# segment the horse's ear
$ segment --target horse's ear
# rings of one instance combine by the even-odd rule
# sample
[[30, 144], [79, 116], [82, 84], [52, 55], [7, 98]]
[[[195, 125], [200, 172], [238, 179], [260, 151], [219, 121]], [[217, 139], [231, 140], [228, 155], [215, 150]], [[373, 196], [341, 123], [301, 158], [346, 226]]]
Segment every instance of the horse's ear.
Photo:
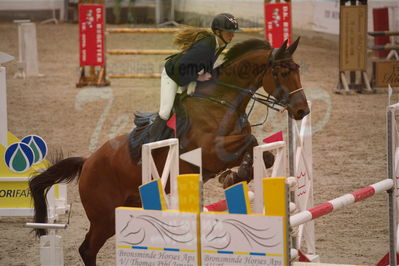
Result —
[[288, 39], [282, 44], [282, 45], [275, 53], [274, 55], [274, 59], [278, 59], [283, 57], [285, 53], [287, 47]]
[[287, 50], [290, 55], [294, 55], [293, 54], [297, 48], [300, 38], [299, 36], [294, 43], [290, 46], [289, 46]]
[[288, 40], [289, 39], [286, 39], [280, 48], [283, 48], [285, 50], [287, 48]]

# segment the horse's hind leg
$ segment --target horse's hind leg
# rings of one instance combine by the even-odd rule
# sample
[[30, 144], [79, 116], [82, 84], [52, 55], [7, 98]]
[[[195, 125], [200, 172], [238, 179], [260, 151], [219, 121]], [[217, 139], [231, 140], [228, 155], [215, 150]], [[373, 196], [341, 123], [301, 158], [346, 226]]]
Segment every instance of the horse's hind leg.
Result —
[[100, 249], [104, 244], [107, 240], [115, 234], [115, 224], [114, 220], [108, 219], [107, 220], [97, 221], [95, 223], [91, 223], [89, 231], [86, 235], [85, 239], [79, 248], [79, 252], [85, 265], [88, 266], [96, 266], [96, 257]]
[[90, 265], [94, 263], [95, 265], [95, 258], [94, 261], [90, 258], [89, 251], [89, 245], [88, 243], [89, 233], [87, 233], [84, 240], [80, 246], [79, 248], [79, 252], [82, 259], [85, 265]]

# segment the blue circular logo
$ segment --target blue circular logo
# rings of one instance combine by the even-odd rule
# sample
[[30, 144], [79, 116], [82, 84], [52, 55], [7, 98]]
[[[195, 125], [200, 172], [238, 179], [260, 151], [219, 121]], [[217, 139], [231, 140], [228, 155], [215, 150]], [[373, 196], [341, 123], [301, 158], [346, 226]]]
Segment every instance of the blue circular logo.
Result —
[[34, 162], [34, 153], [30, 146], [24, 143], [20, 142], [19, 143], [15, 143], [11, 145], [6, 149], [5, 156], [5, 160], [7, 167], [11, 170], [15, 172], [24, 172], [28, 170], [32, 165]]
[[40, 136], [34, 135], [29, 135], [25, 137], [24, 137], [21, 142], [27, 144], [32, 150], [34, 154], [34, 159], [33, 164], [37, 164], [44, 160], [46, 156], [48, 151], [47, 146], [45, 142]]

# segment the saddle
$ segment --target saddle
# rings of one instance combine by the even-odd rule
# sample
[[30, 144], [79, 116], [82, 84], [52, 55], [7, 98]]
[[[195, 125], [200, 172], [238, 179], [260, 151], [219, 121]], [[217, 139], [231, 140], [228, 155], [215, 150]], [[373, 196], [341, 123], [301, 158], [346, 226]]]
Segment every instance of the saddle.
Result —
[[157, 112], [148, 112], [136, 111], [134, 114], [134, 125], [137, 127], [142, 127], [147, 125], [153, 121], [157, 115]]
[[[141, 146], [149, 142], [149, 132], [154, 120], [158, 114], [157, 112], [148, 112], [136, 111], [134, 114], [134, 123], [135, 127], [130, 133], [128, 137], [129, 151], [132, 161], [137, 164], [141, 163]], [[186, 94], [177, 94], [175, 99], [171, 117], [176, 114], [176, 137], [180, 139], [188, 130], [190, 127], [190, 122], [185, 109], [181, 103], [187, 96]], [[163, 139], [173, 138], [175, 134], [173, 129], [167, 127], [160, 135], [159, 140], [165, 140]], [[180, 141], [180, 148], [183, 148], [184, 144]]]

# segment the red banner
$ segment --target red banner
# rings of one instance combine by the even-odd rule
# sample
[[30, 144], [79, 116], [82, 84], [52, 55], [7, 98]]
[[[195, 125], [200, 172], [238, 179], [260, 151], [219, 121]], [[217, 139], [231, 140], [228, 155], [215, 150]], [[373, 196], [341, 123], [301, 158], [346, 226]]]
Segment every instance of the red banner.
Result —
[[288, 39], [288, 45], [290, 45], [292, 40], [291, 41], [292, 36], [291, 15], [291, 5], [288, 3], [277, 3], [273, 4], [265, 4], [265, 26], [266, 40], [271, 44], [273, 48], [277, 48], [281, 46], [286, 39]]
[[80, 43], [80, 65], [83, 66], [87, 65], [90, 66], [101, 66], [105, 65], [104, 46], [105, 46], [104, 37], [104, 29], [105, 25], [104, 12], [104, 5], [100, 4], [79, 4], [79, 21]]

